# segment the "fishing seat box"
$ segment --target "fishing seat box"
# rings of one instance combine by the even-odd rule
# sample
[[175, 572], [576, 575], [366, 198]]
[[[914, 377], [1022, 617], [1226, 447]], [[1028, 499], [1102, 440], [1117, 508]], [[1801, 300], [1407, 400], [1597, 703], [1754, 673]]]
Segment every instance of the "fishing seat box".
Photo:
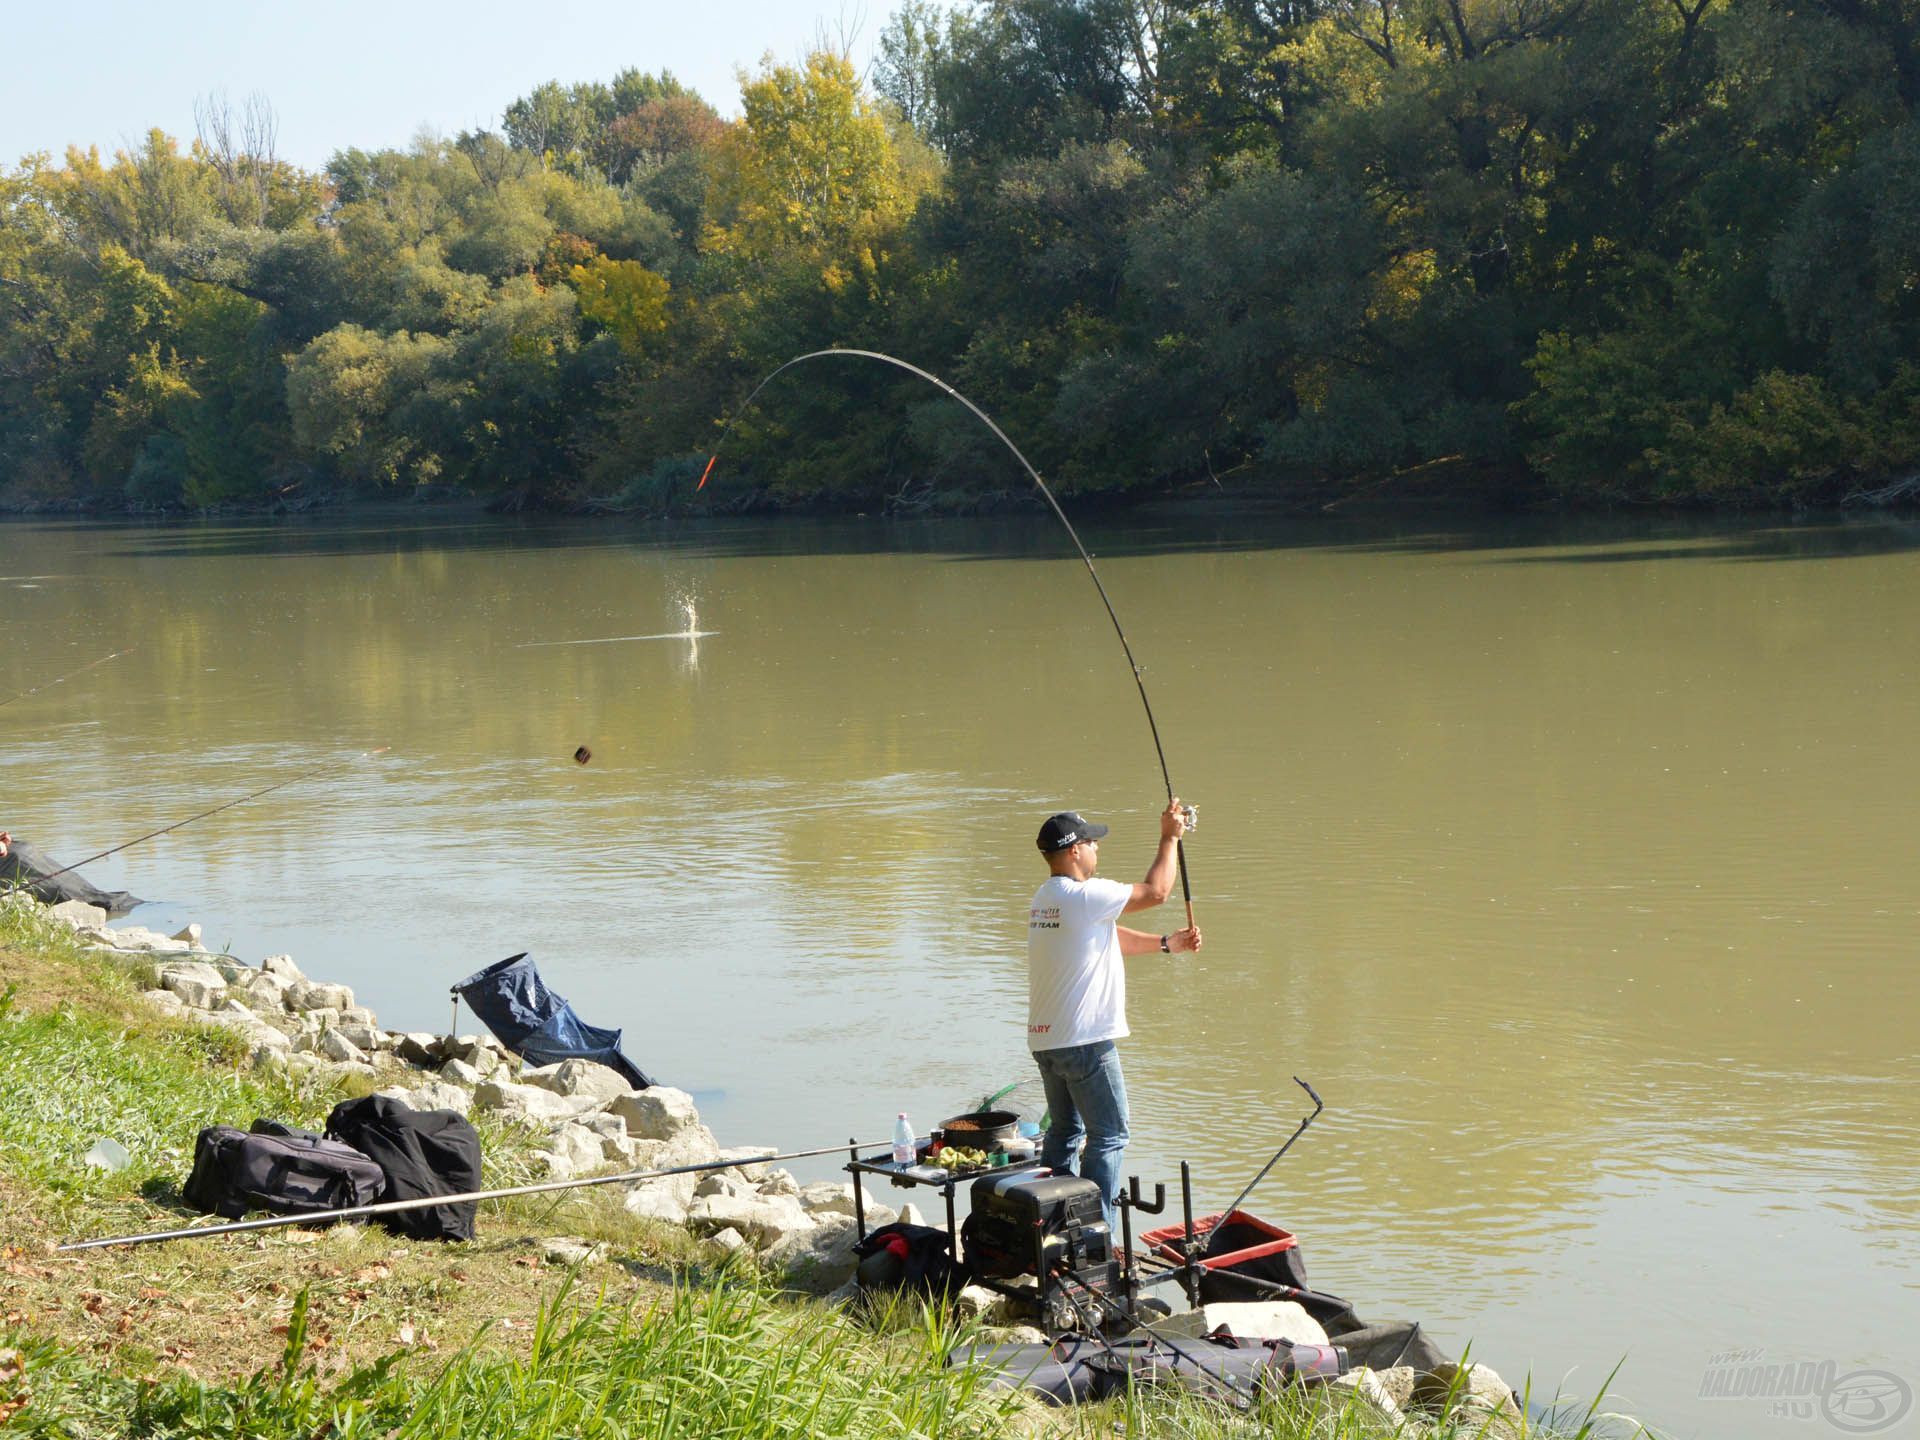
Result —
[[[1200, 1294], [1204, 1303], [1273, 1299], [1274, 1291], [1240, 1281], [1239, 1276], [1297, 1290], [1310, 1289], [1297, 1239], [1292, 1233], [1237, 1209], [1223, 1216], [1218, 1214], [1197, 1218], [1193, 1226], [1206, 1245], [1201, 1264]], [[1140, 1242], [1174, 1264], [1184, 1263], [1184, 1226], [1176, 1225], [1144, 1231]]]
[[990, 1174], [975, 1180], [970, 1188], [971, 1212], [962, 1233], [965, 1262], [981, 1278], [1004, 1279], [1019, 1275], [1047, 1276], [1060, 1270], [1087, 1271], [1106, 1266], [1112, 1257], [1111, 1239], [1097, 1185], [1070, 1175], [1038, 1174], [1024, 1169], [1011, 1174]]

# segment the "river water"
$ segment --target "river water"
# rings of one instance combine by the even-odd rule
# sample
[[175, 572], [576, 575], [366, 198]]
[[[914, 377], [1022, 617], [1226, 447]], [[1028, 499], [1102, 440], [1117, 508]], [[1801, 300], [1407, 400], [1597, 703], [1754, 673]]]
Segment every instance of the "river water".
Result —
[[[1919, 527], [1272, 522], [1245, 516], [1083, 527], [1145, 672], [1177, 788], [1201, 807], [1189, 853], [1204, 954], [1131, 961], [1132, 1171], [1166, 1181], [1189, 1159], [1202, 1205], [1230, 1200], [1305, 1112], [1291, 1075], [1312, 1080], [1329, 1108], [1248, 1205], [1300, 1233], [1314, 1280], [1372, 1316], [1410, 1316], [1535, 1390], [1590, 1396], [1623, 1359], [1611, 1399], [1685, 1437], [1838, 1434], [1845, 1404], [1712, 1395], [1729, 1351], [1920, 1379], [1920, 892]], [[1131, 675], [1085, 571], [1044, 516], [984, 524], [746, 523], [668, 530], [405, 515], [309, 524], [136, 527], [34, 522], [0, 524], [0, 699], [129, 644], [133, 653], [6, 708], [0, 823], [71, 859], [325, 762], [384, 744], [390, 752], [227, 812], [93, 866], [95, 882], [157, 898], [136, 920], [193, 920], [248, 959], [287, 950], [313, 975], [349, 982], [392, 1028], [444, 1029], [451, 981], [519, 949], [649, 1070], [696, 1093], [724, 1142], [802, 1145], [884, 1136], [898, 1108], [926, 1127], [997, 1084], [1024, 1078], [1024, 904], [1043, 873], [1031, 839], [1045, 813], [1071, 804], [1112, 825], [1103, 872], [1137, 880], [1151, 855], [1161, 780]]]

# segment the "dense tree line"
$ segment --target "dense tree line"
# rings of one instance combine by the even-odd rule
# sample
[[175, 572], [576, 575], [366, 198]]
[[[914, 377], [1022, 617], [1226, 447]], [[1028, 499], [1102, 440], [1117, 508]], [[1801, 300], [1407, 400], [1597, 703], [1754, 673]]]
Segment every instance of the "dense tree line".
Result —
[[[760, 67], [731, 121], [664, 72], [538, 88], [506, 109], [500, 128], [373, 153], [344, 149], [317, 175], [276, 160], [264, 107], [208, 106], [190, 146], [155, 131], [136, 150], [29, 157], [0, 178], [0, 484], [12, 497], [194, 506], [450, 486], [516, 503], [682, 506], [717, 424], [758, 376], [795, 352], [838, 345], [889, 350], [946, 375], [996, 416], [1064, 488], [1112, 490], [1190, 483], [1708, 503], [1829, 502], [1920, 467], [1920, 0], [992, 0], [948, 7], [910, 0], [887, 21], [870, 86], [837, 54]], [[793, 371], [741, 425], [718, 504], [967, 505], [1016, 485], [1005, 461], [951, 402], [878, 366]]]

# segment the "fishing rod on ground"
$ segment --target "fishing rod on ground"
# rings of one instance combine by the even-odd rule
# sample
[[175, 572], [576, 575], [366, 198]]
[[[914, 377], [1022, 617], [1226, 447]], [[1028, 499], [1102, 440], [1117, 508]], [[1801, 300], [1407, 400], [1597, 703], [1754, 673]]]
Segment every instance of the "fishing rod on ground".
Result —
[[[790, 359], [768, 373], [724, 422], [721, 434], [694, 490], [703, 489], [715, 468], [719, 455], [740, 417], [773, 380], [791, 367], [813, 360], [838, 357], [864, 359], [891, 365], [926, 381], [965, 407], [1001, 441], [1022, 467], [1065, 530], [1086, 567], [1122, 645], [1147, 718], [1169, 802], [1175, 798], [1163, 745], [1144, 683], [1143, 673], [1090, 555], [1058, 501], [1028, 459], [990, 416], [946, 381], [928, 371], [890, 354], [862, 349], [844, 348], [809, 352]], [[1188, 929], [1194, 926], [1192, 895], [1184, 844], [1176, 840], [1176, 851]], [[1189, 830], [1197, 823], [1192, 807], [1187, 806], [1186, 817]]]
[[392, 747], [382, 746], [347, 759], [330, 762], [288, 779], [249, 793], [100, 852], [44, 876], [37, 877], [36, 883], [44, 883], [89, 864], [238, 805], [314, 777], [387, 752]]
[[[424, 1208], [618, 1184], [635, 1184], [650, 1180], [697, 1173], [845, 1153], [851, 1148], [846, 1141], [834, 1145], [766, 1155], [742, 1156], [656, 1170], [628, 1172], [444, 1195], [424, 1196], [325, 1211], [74, 1242], [56, 1247], [56, 1253], [200, 1238], [385, 1215]], [[856, 1148], [879, 1148], [880, 1142], [856, 1142]]]
[[55, 679], [29, 689], [0, 702], [1, 708], [66, 682], [137, 649], [137, 646], [131, 646], [97, 659]]

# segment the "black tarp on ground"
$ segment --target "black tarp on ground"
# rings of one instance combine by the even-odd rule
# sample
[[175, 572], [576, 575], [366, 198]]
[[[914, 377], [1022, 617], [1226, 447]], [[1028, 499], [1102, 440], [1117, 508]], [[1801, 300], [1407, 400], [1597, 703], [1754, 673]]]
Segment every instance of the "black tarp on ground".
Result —
[[1166, 1337], [1142, 1329], [1110, 1342], [1068, 1333], [1049, 1345], [1019, 1344], [956, 1350], [949, 1357], [949, 1364], [976, 1364], [996, 1371], [989, 1381], [993, 1387], [1031, 1391], [1057, 1405], [1093, 1402], [1124, 1394], [1128, 1388], [1170, 1384], [1243, 1408], [1264, 1393], [1297, 1382], [1286, 1343], [1227, 1345], [1196, 1337]]
[[589, 1025], [577, 1016], [570, 1004], [547, 986], [525, 951], [477, 972], [451, 988], [506, 1047], [535, 1065], [545, 1065], [576, 1057], [601, 1063], [623, 1075], [635, 1089], [647, 1089], [655, 1083], [620, 1052], [621, 1031]]
[[[384, 1201], [469, 1193], [481, 1188], [482, 1154], [478, 1134], [467, 1120], [452, 1110], [416, 1111], [403, 1102], [387, 1096], [373, 1095], [335, 1105], [326, 1122], [326, 1138], [346, 1144], [375, 1162], [385, 1176]], [[380, 1215], [379, 1223], [399, 1234], [430, 1240], [472, 1240], [478, 1201], [463, 1201]]]
[[20, 886], [45, 903], [52, 904], [76, 900], [105, 909], [111, 915], [122, 915], [143, 902], [128, 892], [104, 892], [74, 872], [62, 873], [63, 867], [31, 843], [15, 839], [10, 842], [8, 855], [0, 858], [0, 889]]

